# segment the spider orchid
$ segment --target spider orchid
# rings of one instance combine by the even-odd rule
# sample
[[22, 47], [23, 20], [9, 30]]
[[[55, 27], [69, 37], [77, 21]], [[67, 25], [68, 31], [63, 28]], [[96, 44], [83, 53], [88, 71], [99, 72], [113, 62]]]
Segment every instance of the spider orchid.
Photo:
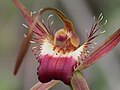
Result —
[[[36, 44], [32, 47], [32, 51], [37, 55], [37, 59], [39, 63], [39, 65], [37, 69], [38, 80], [41, 81], [31, 88], [31, 90], [47, 90], [56, 84], [60, 81], [64, 82], [67, 85], [71, 85], [73, 89], [74, 90], [89, 90], [89, 88], [84, 78], [80, 72], [82, 70], [90, 66], [94, 63], [101, 57], [106, 54], [111, 50], [119, 43], [120, 39], [120, 29], [118, 30], [105, 41], [101, 44], [94, 50], [90, 53], [89, 51], [94, 43], [92, 40], [99, 36], [100, 34], [106, 32], [104, 31], [99, 31], [99, 29], [107, 23], [107, 20], [100, 26], [97, 25], [102, 21], [104, 15], [100, 14], [95, 23], [93, 23], [92, 27], [90, 31], [91, 32], [87, 32], [87, 39], [84, 44], [81, 45], [80, 41], [76, 33], [73, 25], [71, 21], [60, 11], [54, 8], [47, 8], [41, 9], [37, 12], [31, 12], [31, 13], [17, 0], [12, 0], [15, 4], [23, 14], [25, 19], [28, 26], [24, 25], [24, 26], [28, 28], [28, 30], [25, 36], [20, 49], [14, 71], [15, 76], [28, 49], [30, 42]], [[44, 22], [41, 18], [43, 13], [48, 12], [46, 11], [50, 11], [54, 13], [63, 23], [64, 27], [54, 32], [51, 27], [52, 23], [54, 23], [50, 21], [51, 14], [48, 18], [48, 26], [46, 26]]]

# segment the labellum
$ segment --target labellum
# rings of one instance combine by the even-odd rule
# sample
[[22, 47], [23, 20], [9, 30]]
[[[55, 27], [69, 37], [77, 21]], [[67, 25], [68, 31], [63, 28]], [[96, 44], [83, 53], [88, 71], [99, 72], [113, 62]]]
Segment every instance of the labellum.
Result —
[[[37, 12], [35, 14], [31, 13], [17, 0], [12, 0], [15, 4], [20, 10], [24, 16], [29, 29], [27, 33], [27, 35], [23, 41], [20, 51], [18, 55], [17, 62], [15, 67], [14, 74], [16, 74], [25, 55], [27, 50], [30, 43], [28, 42], [35, 43], [35, 46], [32, 47], [32, 51], [34, 52], [37, 57], [36, 59], [38, 59], [39, 65], [37, 69], [37, 73], [39, 81], [43, 83], [48, 83], [49, 81], [49, 84], [45, 84], [46, 88], [50, 83], [55, 82], [51, 80], [59, 80], [64, 82], [65, 84], [70, 85], [72, 84], [73, 90], [89, 90], [89, 88], [84, 78], [83, 77], [77, 70], [81, 70], [86, 68], [96, 62], [99, 58], [107, 53], [119, 43], [120, 39], [120, 29], [99, 46], [94, 51], [90, 53], [89, 50], [93, 48], [91, 45], [95, 43], [92, 40], [99, 36], [99, 35], [104, 32], [98, 30], [107, 23], [107, 19], [101, 26], [98, 26], [102, 20], [104, 15], [100, 14], [95, 23], [93, 23], [92, 27], [88, 33], [87, 31], [87, 39], [84, 44], [80, 45], [80, 40], [75, 31], [74, 27], [72, 23], [62, 12], [57, 9], [53, 8], [45, 8], [41, 9]], [[53, 12], [63, 23], [64, 26], [61, 29], [57, 30], [54, 34], [52, 28], [51, 29], [52, 22], [49, 22], [50, 16], [48, 18], [48, 26], [46, 26], [42, 19], [40, 21], [38, 17], [42, 18], [42, 15], [48, 11]], [[33, 90], [37, 90], [39, 89], [35, 89]], [[40, 90], [40, 88], [38, 85], [37, 88], [38, 86]], [[33, 37], [31, 36], [34, 35]]]
[[[38, 78], [41, 82], [45, 83], [51, 81], [52, 79], [59, 80], [63, 81], [65, 84], [70, 84], [70, 80], [73, 72], [75, 68], [77, 63], [79, 62], [77, 57], [79, 56], [80, 53], [84, 51], [84, 49], [83, 47], [79, 47], [80, 43], [79, 44], [79, 39], [75, 33], [74, 30], [72, 23], [65, 17], [63, 13], [62, 14], [59, 10], [52, 8], [45, 8], [41, 10], [40, 10], [39, 14], [40, 16], [46, 11], [51, 11], [53, 12], [62, 20], [64, 24], [64, 28], [61, 29], [56, 31], [54, 35], [52, 35], [50, 31], [53, 31], [51, 30], [45, 30], [48, 32], [45, 32], [46, 36], [40, 41], [43, 43], [39, 44], [39, 40], [41, 40], [37, 37], [36, 36], [34, 41], [33, 39], [31, 40], [37, 44], [36, 48], [33, 48], [33, 52], [35, 52], [37, 56], [38, 55], [37, 59], [38, 59], [40, 64], [38, 68], [37, 75], [38, 73]], [[78, 56], [74, 56], [75, 54], [78, 55]], [[37, 34], [38, 36], [40, 35], [38, 34]], [[41, 53], [38, 53], [39, 52]]]

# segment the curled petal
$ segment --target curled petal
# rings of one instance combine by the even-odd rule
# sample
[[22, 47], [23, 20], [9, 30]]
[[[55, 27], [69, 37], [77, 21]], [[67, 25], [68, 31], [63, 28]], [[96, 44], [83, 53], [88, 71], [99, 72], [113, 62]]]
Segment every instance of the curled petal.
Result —
[[74, 27], [71, 21], [60, 11], [58, 9], [52, 8], [48, 7], [50, 8], [45, 8], [41, 10], [40, 15], [46, 11], [52, 11], [63, 21], [65, 28], [64, 30], [67, 32], [73, 32], [74, 31]]
[[81, 71], [77, 71], [73, 72], [73, 77], [72, 75], [71, 81], [72, 89], [75, 90], [90, 90], [88, 86], [86, 81], [80, 72]]
[[83, 66], [78, 67], [79, 70], [86, 68], [94, 63], [101, 57], [106, 54], [114, 48], [120, 41], [120, 29], [118, 30], [112, 35], [104, 42], [99, 46], [96, 48], [96, 50], [87, 57], [86, 60], [82, 65]]
[[43, 83], [39, 82], [33, 86], [30, 90], [48, 90], [60, 82], [56, 80], [53, 80], [47, 83]]

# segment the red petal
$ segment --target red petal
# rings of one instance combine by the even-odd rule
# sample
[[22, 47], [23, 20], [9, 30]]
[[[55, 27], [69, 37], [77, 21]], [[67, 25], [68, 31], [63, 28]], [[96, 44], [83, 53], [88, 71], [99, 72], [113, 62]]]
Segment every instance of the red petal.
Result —
[[48, 82], [53, 79], [57, 80], [61, 80], [66, 84], [70, 84], [70, 79], [72, 75], [73, 69], [76, 62], [72, 57], [61, 57], [59, 56], [57, 57], [46, 55], [41, 58], [40, 66], [38, 68], [38, 78], [41, 82], [46, 83], [44, 82]]
[[114, 48], [120, 41], [120, 29], [117, 31], [112, 35], [104, 42], [99, 46], [97, 47], [99, 48], [95, 48], [97, 49], [86, 58], [86, 62], [84, 62], [82, 66], [77, 68], [80, 69], [80, 70], [86, 68], [94, 63], [101, 57], [106, 54]]

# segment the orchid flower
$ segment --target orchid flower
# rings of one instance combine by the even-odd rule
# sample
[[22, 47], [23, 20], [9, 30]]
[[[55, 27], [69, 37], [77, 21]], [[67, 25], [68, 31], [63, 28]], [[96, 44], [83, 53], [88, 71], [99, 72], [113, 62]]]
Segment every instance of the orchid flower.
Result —
[[[92, 41], [102, 33], [104, 33], [104, 31], [99, 31], [101, 27], [105, 25], [107, 23], [107, 19], [101, 26], [98, 26], [102, 20], [104, 15], [100, 14], [95, 23], [93, 23], [92, 27], [88, 33], [87, 31], [87, 39], [81, 46], [80, 40], [78, 36], [75, 32], [75, 31], [74, 27], [72, 23], [62, 12], [57, 9], [53, 8], [45, 8], [41, 9], [37, 12], [30, 12], [17, 0], [13, 0], [14, 3], [19, 9], [22, 13], [24, 17], [27, 24], [27, 25], [23, 25], [28, 28], [28, 30], [21, 45], [14, 71], [14, 75], [16, 75], [30, 44], [31, 41], [31, 43], [35, 43], [33, 47], [32, 46], [32, 51], [34, 52], [39, 63], [39, 65], [37, 69], [37, 73], [39, 82], [29, 90], [47, 90], [49, 89], [56, 84], [61, 81], [65, 84], [71, 86], [73, 90], [90, 90], [82, 74], [81, 75], [81, 70], [87, 68], [97, 61], [98, 61], [98, 59], [106, 54], [114, 48], [120, 41], [120, 29], [119, 29], [105, 41], [96, 48], [93, 51], [92, 46], [95, 43]], [[54, 32], [51, 27], [52, 23], [50, 20], [51, 14], [48, 18], [48, 26], [46, 26], [46, 25], [42, 19], [43, 12], [44, 13], [48, 11], [50, 11], [54, 14], [62, 21], [64, 26], [60, 29]], [[90, 49], [92, 49], [92, 52], [89, 52]]]

